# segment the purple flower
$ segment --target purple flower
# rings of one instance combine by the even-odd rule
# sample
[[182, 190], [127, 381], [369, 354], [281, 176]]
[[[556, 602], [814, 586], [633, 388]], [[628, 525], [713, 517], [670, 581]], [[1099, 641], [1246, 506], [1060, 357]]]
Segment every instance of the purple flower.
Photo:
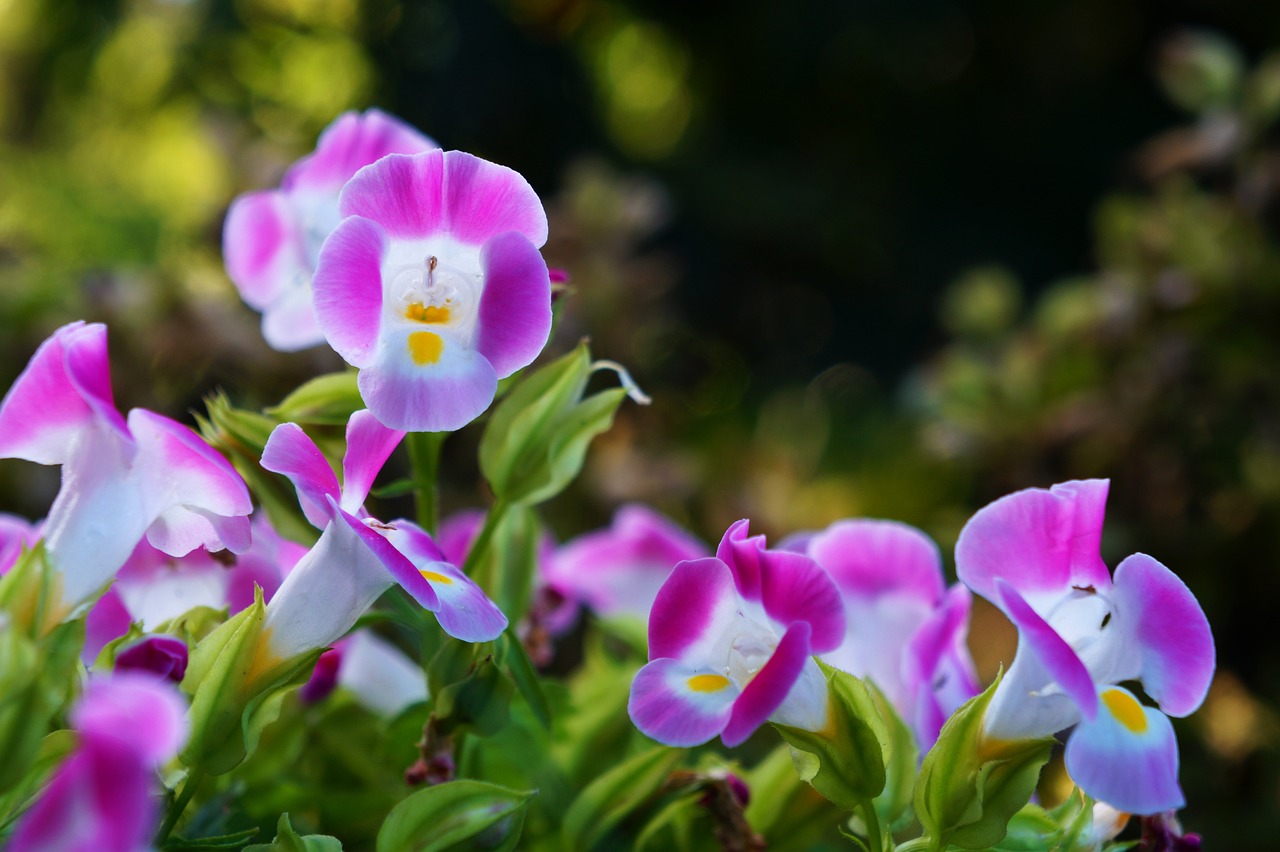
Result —
[[67, 613], [99, 592], [123, 564], [144, 534], [154, 547], [179, 556], [197, 548], [243, 550], [249, 546], [251, 501], [246, 486], [230, 465], [191, 430], [167, 418], [144, 409], [133, 409], [125, 419], [114, 406], [109, 378], [105, 325], [77, 322], [62, 327], [41, 345], [0, 405], [0, 456], [62, 466], [62, 485], [43, 527], [50, 563], [61, 576], [61, 608]]
[[546, 571], [546, 583], [566, 598], [580, 602], [602, 617], [629, 616], [643, 618], [648, 614], [661, 587], [677, 563], [707, 556], [709, 549], [701, 542], [647, 506], [632, 503], [618, 509], [609, 528], [585, 534], [567, 543], [556, 552]]
[[180, 684], [185, 674], [188, 662], [188, 649], [185, 643], [176, 637], [160, 634], [148, 636], [121, 649], [115, 656], [115, 671], [135, 670], [149, 673]]
[[339, 208], [343, 220], [322, 247], [314, 280], [316, 315], [327, 340], [346, 361], [359, 368], [359, 389], [368, 408], [387, 427], [411, 431], [453, 431], [482, 414], [494, 397], [498, 380], [529, 364], [546, 344], [551, 321], [549, 272], [537, 248], [547, 240], [547, 219], [540, 201], [526, 181], [514, 171], [461, 152], [432, 150], [410, 156], [393, 154], [362, 170], [343, 188]]
[[[1089, 479], [1016, 492], [980, 509], [962, 530], [956, 549], [958, 575], [969, 587], [998, 606], [1019, 630], [1018, 654], [990, 702], [984, 724], [987, 738], [1001, 740], [1048, 735], [1075, 725], [1064, 754], [1071, 778], [1088, 794], [1129, 813], [1150, 814], [1182, 806], [1183, 796], [1177, 781], [1178, 751], [1168, 715], [1187, 716], [1199, 707], [1207, 693], [1215, 666], [1213, 641], [1208, 622], [1195, 597], [1170, 570], [1145, 553], [1123, 559], [1112, 578], [1098, 551], [1109, 482]], [[1145, 706], [1119, 682], [1138, 680], [1161, 710]]]
[[71, 709], [71, 724], [80, 734], [76, 748], [18, 824], [7, 848], [17, 852], [138, 852], [148, 848], [161, 804], [155, 790], [157, 769], [174, 757], [187, 737], [186, 706], [174, 687], [150, 674], [127, 672], [90, 680], [84, 694]]
[[941, 727], [953, 711], [980, 691], [966, 642], [971, 595], [963, 585], [945, 589], [940, 555], [935, 544], [921, 530], [893, 521], [862, 519], [838, 521], [823, 531], [804, 538], [805, 552], [828, 572], [843, 596], [847, 631], [839, 647], [821, 656], [826, 663], [874, 682], [913, 729], [922, 749], [927, 750], [936, 740]]
[[282, 659], [331, 644], [347, 632], [381, 593], [397, 581], [424, 607], [433, 612], [446, 632], [467, 642], [494, 640], [506, 627], [506, 617], [464, 573], [448, 561], [427, 533], [406, 520], [385, 524], [368, 516], [362, 504], [384, 462], [403, 437], [404, 433], [386, 428], [367, 410], [355, 412], [348, 422], [342, 487], [317, 445], [294, 423], [281, 424], [273, 431], [263, 452], [262, 467], [287, 476], [297, 489], [307, 519], [324, 530], [319, 540], [287, 576], [267, 609], [265, 628], [271, 657]]
[[766, 550], [763, 536], [748, 537], [745, 519], [729, 527], [715, 556], [678, 563], [656, 597], [649, 621], [649, 661], [633, 681], [628, 710], [635, 725], [648, 736], [671, 746], [694, 746], [719, 735], [728, 747], [742, 743], [766, 720], [819, 731], [829, 723], [826, 681], [811, 654], [829, 652], [840, 645], [845, 631], [843, 604], [832, 580], [812, 559], [798, 553]]
[[227, 272], [246, 302], [263, 314], [262, 329], [265, 340], [279, 351], [293, 351], [325, 342], [313, 309], [311, 285], [322, 243], [339, 223], [338, 200], [341, 189], [358, 170], [391, 153], [411, 154], [438, 147], [433, 141], [391, 116], [373, 109], [362, 113], [346, 112], [322, 132], [315, 151], [291, 166], [277, 190], [253, 192], [239, 196], [230, 207], [224, 228], [223, 249]]
[[24, 548], [30, 549], [40, 537], [40, 526], [29, 522], [22, 518], [4, 513], [0, 513], [0, 577], [4, 574], [16, 563]]
[[407, 707], [427, 698], [427, 685], [423, 669], [396, 647], [369, 629], [361, 629], [336, 642], [319, 658], [312, 676], [298, 693], [303, 702], [312, 703], [322, 700], [339, 687], [345, 688], [362, 706], [386, 718], [394, 717]]

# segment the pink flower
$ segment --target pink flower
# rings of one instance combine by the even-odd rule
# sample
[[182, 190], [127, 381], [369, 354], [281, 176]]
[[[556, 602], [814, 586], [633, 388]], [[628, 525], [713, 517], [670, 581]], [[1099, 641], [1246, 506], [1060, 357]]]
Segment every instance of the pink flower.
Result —
[[728, 747], [742, 743], [766, 720], [819, 731], [828, 724], [826, 681], [811, 654], [831, 651], [841, 643], [845, 631], [843, 605], [833, 581], [812, 559], [794, 552], [765, 550], [763, 536], [747, 537], [747, 520], [729, 527], [715, 556], [679, 563], [659, 592], [649, 619], [649, 661], [633, 681], [628, 710], [633, 721], [641, 731], [665, 745], [696, 746], [718, 735]]
[[467, 642], [494, 640], [508, 625], [505, 616], [460, 569], [448, 562], [429, 534], [404, 519], [387, 525], [369, 516], [362, 505], [379, 471], [404, 434], [381, 425], [368, 410], [360, 410], [349, 419], [342, 486], [317, 445], [294, 423], [281, 424], [273, 431], [264, 450], [261, 464], [265, 469], [284, 474], [296, 487], [307, 519], [323, 530], [320, 540], [298, 562], [267, 607], [265, 627], [270, 656], [280, 660], [330, 645], [345, 634], [381, 593], [397, 582], [423, 607], [433, 612], [446, 632]]
[[644, 618], [648, 614], [661, 587], [677, 563], [707, 556], [709, 549], [702, 542], [647, 506], [631, 503], [618, 509], [609, 528], [588, 533], [568, 542], [555, 553], [546, 570], [546, 583], [566, 598], [580, 602], [599, 615], [606, 617], [625, 616]]
[[514, 171], [461, 152], [432, 150], [410, 156], [393, 154], [362, 170], [344, 187], [338, 209], [344, 218], [322, 248], [314, 281], [316, 315], [327, 340], [346, 361], [359, 368], [359, 389], [368, 408], [387, 427], [410, 431], [451, 431], [461, 428], [483, 412], [493, 399], [498, 381], [531, 362], [546, 344], [551, 320], [549, 272], [537, 248], [547, 240], [547, 219], [540, 201], [526, 181]]
[[30, 549], [40, 537], [40, 527], [16, 516], [0, 512], [0, 575], [4, 574], [16, 563], [24, 548]]
[[160, 801], [156, 790], [157, 770], [177, 754], [187, 735], [186, 706], [174, 687], [150, 674], [127, 672], [90, 680], [83, 696], [73, 706], [70, 716], [72, 726], [80, 733], [74, 753], [59, 767], [49, 785], [21, 819], [7, 847], [15, 852], [138, 852], [148, 849], [158, 816]]
[[391, 153], [414, 153], [438, 147], [433, 141], [388, 114], [372, 109], [362, 113], [344, 112], [321, 134], [315, 151], [291, 166], [278, 189], [240, 195], [229, 208], [223, 235], [223, 251], [227, 272], [247, 303], [263, 314], [262, 335], [272, 347], [282, 351], [293, 351], [325, 342], [313, 310], [311, 285], [322, 243], [339, 223], [338, 200], [343, 185], [360, 169]]
[[61, 606], [67, 613], [99, 592], [123, 564], [144, 534], [154, 547], [176, 556], [198, 548], [244, 550], [249, 544], [250, 496], [243, 482], [227, 462], [186, 426], [144, 409], [133, 409], [125, 420], [113, 404], [108, 367], [105, 325], [76, 322], [62, 327], [41, 345], [0, 405], [0, 456], [62, 466], [62, 485], [43, 527], [49, 560], [61, 577]]
[[871, 679], [913, 729], [922, 749], [927, 750], [936, 740], [942, 726], [951, 713], [980, 690], [966, 643], [971, 596], [963, 585], [945, 589], [940, 555], [935, 544], [921, 530], [893, 521], [860, 519], [840, 521], [807, 538], [805, 552], [828, 572], [841, 592], [845, 607], [847, 631], [839, 647], [822, 655], [823, 660], [856, 676]]
[[[1109, 483], [1105, 480], [1087, 480], [1019, 491], [981, 508], [962, 530], [955, 550], [959, 579], [1000, 608], [1018, 628], [1019, 644], [1015, 659], [993, 696], [984, 720], [985, 736], [996, 740], [1049, 735], [1075, 725], [1064, 755], [1071, 778], [1089, 795], [1129, 813], [1151, 814], [1182, 806], [1177, 746], [1167, 713], [1182, 717], [1197, 710], [1207, 693], [1214, 671], [1214, 645], [1208, 622], [1193, 594], [1170, 570], [1146, 554], [1133, 554], [1120, 563], [1113, 578], [1098, 552]], [[1137, 680], [1161, 709], [1146, 706], [1119, 683]]]

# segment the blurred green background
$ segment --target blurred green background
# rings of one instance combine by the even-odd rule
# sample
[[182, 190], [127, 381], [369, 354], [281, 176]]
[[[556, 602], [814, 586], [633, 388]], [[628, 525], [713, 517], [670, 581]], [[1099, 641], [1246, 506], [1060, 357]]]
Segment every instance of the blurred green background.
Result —
[[[221, 269], [220, 220], [235, 193], [270, 186], [339, 111], [376, 105], [402, 116], [441, 142], [517, 168], [543, 195], [552, 218], [547, 260], [573, 276], [555, 348], [590, 334], [595, 354], [625, 362], [656, 404], [627, 410], [595, 448], [583, 481], [547, 511], [561, 539], [602, 524], [624, 500], [650, 501], [711, 541], [738, 516], [775, 537], [853, 514], [899, 518], [927, 529], [947, 552], [971, 511], [1009, 490], [1090, 475], [1113, 478], [1105, 551], [1109, 564], [1138, 549], [1171, 565], [1199, 595], [1215, 628], [1221, 669], [1207, 705], [1180, 728], [1188, 826], [1209, 836], [1211, 848], [1273, 849], [1280, 803], [1280, 645], [1270, 632], [1280, 594], [1280, 253], [1277, 236], [1280, 153], [1280, 5], [1241, 1], [1042, 0], [652, 3], [586, 0], [117, 0], [0, 0], [0, 384], [6, 387], [50, 330], [77, 317], [109, 322], [117, 399], [186, 419], [219, 386], [242, 406], [268, 406], [305, 378], [342, 366], [330, 351], [283, 355], [270, 351]], [[0, 510], [40, 516], [57, 488], [57, 472], [0, 461]], [[446, 448], [446, 509], [484, 504], [469, 429]], [[985, 607], [976, 613], [974, 650], [987, 677], [1010, 651], [1010, 633]]]

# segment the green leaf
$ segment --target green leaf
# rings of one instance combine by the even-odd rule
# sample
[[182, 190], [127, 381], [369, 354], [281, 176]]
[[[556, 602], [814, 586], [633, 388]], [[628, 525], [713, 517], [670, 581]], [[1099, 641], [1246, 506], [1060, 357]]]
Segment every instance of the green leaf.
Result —
[[564, 816], [562, 827], [562, 841], [569, 850], [589, 850], [605, 837], [614, 826], [656, 794], [683, 756], [682, 750], [656, 746], [633, 756], [599, 776], [580, 793]]
[[1063, 828], [1042, 808], [1037, 805], [1029, 803], [1019, 810], [1009, 821], [1005, 837], [993, 848], [999, 852], [1039, 852], [1046, 849], [1058, 849], [1064, 834]]
[[916, 815], [930, 837], [968, 849], [990, 849], [1004, 839], [1009, 821], [1029, 800], [1035, 789], [1040, 770], [1048, 758], [1054, 742], [1052, 737], [994, 743], [983, 738], [983, 717], [1000, 680], [998, 676], [987, 690], [958, 709], [943, 727], [937, 742], [926, 756], [917, 779], [914, 795]]
[[256, 844], [245, 848], [245, 852], [342, 852], [342, 844], [337, 838], [326, 835], [313, 835], [299, 836], [292, 827], [287, 813], [280, 816], [277, 826], [277, 835], [271, 844]]
[[845, 810], [850, 811], [879, 795], [886, 786], [885, 756], [889, 745], [889, 732], [877, 709], [875, 700], [865, 684], [854, 676], [819, 662], [827, 681], [829, 724], [825, 730], [816, 732], [775, 723], [774, 727], [794, 749], [793, 758], [799, 775], [825, 797]]
[[[470, 840], [469, 848], [508, 848], [513, 832], [517, 837], [523, 823], [521, 819], [514, 819], [537, 791], [521, 791], [473, 780], [460, 780], [423, 789], [402, 800], [389, 813], [377, 836], [376, 852], [434, 852]], [[491, 837], [486, 830], [497, 826], [499, 837]]]
[[319, 376], [305, 383], [290, 394], [278, 405], [266, 410], [266, 414], [282, 422], [333, 425], [345, 425], [353, 412], [366, 407], [358, 389], [356, 371], [352, 370]]
[[905, 830], [915, 819], [911, 808], [914, 786], [918, 765], [918, 749], [914, 732], [904, 721], [881, 691], [872, 683], [867, 684], [875, 701], [881, 719], [885, 721], [888, 738], [885, 752], [886, 784], [882, 793], [875, 798], [874, 805], [881, 823], [892, 832]]
[[510, 622], [517, 623], [528, 613], [537, 571], [539, 548], [543, 530], [535, 511], [525, 506], [514, 505], [507, 507], [496, 506], [490, 511], [499, 513], [486, 547], [478, 542], [473, 546], [474, 560], [468, 559], [468, 572], [490, 598], [507, 616]]
[[494, 735], [508, 724], [510, 716], [510, 704], [514, 689], [512, 682], [489, 657], [479, 661], [473, 671], [462, 680], [448, 685], [435, 696], [434, 714], [443, 731], [450, 733], [461, 729], [482, 737]]
[[58, 730], [48, 734], [41, 739], [34, 759], [28, 768], [21, 782], [10, 791], [0, 797], [0, 828], [6, 826], [20, 814], [27, 802], [46, 781], [60, 763], [73, 751], [77, 741], [77, 735], [71, 730]]
[[529, 658], [521, 641], [515, 634], [510, 624], [497, 644], [498, 652], [497, 661], [506, 669], [534, 716], [544, 729], [551, 729], [551, 710], [535, 668]]
[[273, 845], [256, 844], [252, 846], [245, 845], [259, 833], [259, 828], [251, 828], [242, 831], [223, 835], [193, 839], [181, 837], [172, 837], [163, 844], [162, 849], [166, 852], [198, 852], [202, 850], [235, 850], [239, 849], [258, 850], [292, 849], [292, 847], [280, 847]]

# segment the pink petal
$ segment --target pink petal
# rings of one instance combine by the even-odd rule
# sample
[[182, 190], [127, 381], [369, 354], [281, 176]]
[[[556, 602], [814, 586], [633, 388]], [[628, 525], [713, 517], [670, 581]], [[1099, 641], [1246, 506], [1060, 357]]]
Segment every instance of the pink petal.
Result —
[[395, 117], [376, 109], [369, 109], [363, 113], [347, 112], [339, 116], [321, 133], [314, 152], [293, 165], [282, 180], [282, 188], [292, 191], [331, 192], [336, 195], [342, 187], [357, 171], [389, 154], [411, 154], [439, 147], [435, 142]]
[[[1094, 721], [1079, 724], [1068, 740], [1065, 751], [1066, 768], [1072, 780], [1088, 795], [1128, 813], [1150, 815], [1183, 807], [1185, 800], [1177, 780], [1179, 759], [1175, 735], [1169, 719], [1157, 710], [1139, 705], [1131, 693], [1118, 687], [1108, 687], [1102, 694], [1113, 699], [1098, 702], [1103, 709]], [[1112, 711], [1113, 704], [1122, 708], [1123, 716], [1117, 716]]]
[[223, 229], [223, 255], [227, 273], [247, 304], [260, 311], [270, 308], [297, 276], [310, 277], [310, 269], [303, 254], [302, 241], [297, 222], [286, 195], [278, 191], [258, 191], [236, 197], [229, 209]]
[[101, 428], [112, 429], [122, 443], [132, 444], [128, 430], [112, 399], [104, 325], [75, 322], [62, 327], [41, 344], [0, 404], [0, 457], [20, 458], [42, 464], [63, 464], [69, 459], [86, 430]]
[[23, 518], [0, 512], [0, 575], [6, 573], [16, 562], [25, 548], [29, 549], [39, 538], [38, 528]]
[[300, 503], [307, 518], [317, 528], [323, 529], [330, 520], [327, 498], [338, 498], [341, 494], [336, 475], [322, 452], [297, 424], [284, 422], [273, 430], [264, 448], [260, 464], [266, 470], [285, 475], [294, 485], [298, 492]]
[[79, 731], [86, 742], [114, 742], [127, 747], [149, 766], [158, 767], [177, 754], [187, 737], [186, 704], [174, 686], [150, 674], [129, 672], [121, 672], [108, 677], [91, 678], [83, 696], [77, 702], [70, 714], [72, 725]]
[[329, 343], [348, 363], [363, 368], [372, 362], [377, 344], [383, 301], [381, 264], [388, 247], [385, 231], [375, 223], [357, 216], [343, 220], [322, 245], [312, 286], [316, 317]]
[[762, 551], [762, 600], [765, 611], [777, 624], [787, 627], [803, 622], [810, 629], [809, 646], [812, 652], [819, 653], [835, 649], [844, 641], [846, 626], [845, 608], [839, 592], [829, 575], [813, 560], [806, 556], [788, 551]]
[[707, 742], [722, 731], [730, 718], [738, 691], [727, 678], [704, 667], [695, 667], [675, 659], [664, 658], [654, 660], [641, 668], [632, 684], [627, 710], [636, 727], [644, 734], [664, 744], [679, 747], [691, 747]]
[[789, 627], [768, 661], [747, 685], [734, 703], [732, 714], [720, 737], [726, 746], [732, 747], [742, 743], [779, 708], [800, 676], [810, 655], [809, 639], [810, 635], [809, 625], [798, 621]]
[[761, 555], [765, 548], [765, 539], [763, 535], [749, 536], [748, 532], [749, 520], [743, 519], [732, 524], [727, 530], [718, 546], [716, 556], [728, 566], [732, 572], [739, 594], [746, 600], [759, 602], [761, 595]]
[[809, 541], [807, 553], [827, 571], [844, 594], [867, 598], [892, 593], [912, 595], [932, 605], [941, 600], [944, 590], [941, 558], [937, 547], [929, 537], [914, 527], [893, 521], [865, 519], [837, 521]]
[[132, 622], [132, 618], [115, 586], [112, 586], [97, 600], [87, 613], [85, 627], [86, 632], [85, 643], [81, 653], [81, 660], [87, 666], [92, 665], [103, 648], [111, 641], [127, 633]]
[[1027, 604], [1014, 587], [1000, 579], [996, 579], [997, 603], [1018, 629], [1020, 646], [1024, 641], [1027, 648], [1036, 658], [1057, 685], [1074, 701], [1086, 720], [1091, 720], [1096, 716], [1098, 708], [1096, 687], [1091, 676], [1080, 658], [1065, 640]]
[[1183, 582], [1160, 562], [1144, 554], [1134, 554], [1123, 561], [1116, 570], [1114, 589], [1121, 629], [1125, 630], [1126, 641], [1139, 648], [1142, 660], [1141, 680], [1145, 690], [1170, 715], [1181, 717], [1194, 712], [1205, 699], [1215, 670], [1215, 647], [1208, 620], [1195, 597]]
[[1085, 480], [1054, 485], [1050, 490], [1031, 488], [1003, 497], [978, 511], [962, 530], [956, 545], [957, 572], [961, 580], [978, 594], [999, 605], [995, 585], [1000, 578], [1026, 596], [1064, 591], [1073, 586], [1093, 586], [1101, 591], [1111, 586], [1110, 575], [1098, 552], [1109, 481]]
[[213, 551], [225, 548], [237, 553], [248, 548], [250, 541], [248, 514], [252, 511], [251, 497], [243, 481], [227, 461], [190, 429], [161, 415], [142, 409], [133, 409], [129, 415], [129, 428], [138, 441], [139, 451], [133, 467], [138, 477], [137, 487], [142, 489], [156, 518], [147, 531], [148, 541], [171, 555], [182, 555], [200, 547]]
[[262, 309], [263, 313], [261, 328], [264, 339], [273, 349], [283, 352], [293, 352], [327, 342], [316, 315], [310, 283], [312, 270], [308, 269], [298, 275], [305, 275], [305, 283], [287, 287], [277, 300], [271, 305]]
[[384, 535], [343, 510], [331, 501], [335, 516], [334, 523], [344, 524], [354, 532], [361, 542], [377, 559], [395, 580], [423, 607], [434, 612], [440, 609], [440, 601], [432, 585], [405, 554], [401, 553]]
[[433, 150], [411, 156], [390, 155], [359, 171], [344, 188], [340, 199], [341, 216], [360, 216], [378, 222], [393, 238], [417, 239], [436, 234], [449, 235], [463, 243], [480, 246], [496, 235], [509, 231], [519, 231], [539, 248], [547, 239], [547, 221], [541, 202], [527, 182], [517, 172], [462, 152]]
[[484, 288], [481, 296], [474, 348], [492, 364], [499, 378], [505, 377], [532, 362], [542, 350], [550, 334], [552, 316], [549, 279], [545, 262], [536, 248], [520, 233], [508, 232], [494, 237], [484, 244], [481, 254], [481, 263], [484, 274]]
[[705, 657], [710, 648], [736, 616], [739, 601], [730, 569], [719, 559], [709, 557], [678, 563], [659, 591], [650, 615], [648, 633], [650, 660], [668, 657], [688, 660], [692, 663]]
[[349, 420], [346, 432], [347, 446], [343, 462], [343, 482], [341, 504], [346, 511], [354, 513], [362, 506], [377, 476], [388, 458], [404, 437], [404, 433], [384, 426], [367, 410], [361, 410], [353, 413]]
[[409, 558], [422, 580], [426, 581], [439, 602], [438, 608], [432, 607], [420, 600], [428, 609], [433, 609], [442, 627], [449, 635], [467, 642], [491, 641], [504, 631], [508, 622], [506, 617], [475, 583], [458, 568], [443, 559], [427, 532], [408, 521], [400, 520], [391, 525], [395, 528], [387, 534], [388, 540], [403, 554]]
[[459, 345], [445, 335], [435, 335], [439, 349], [433, 362], [417, 363], [410, 347], [414, 335], [435, 333], [404, 329], [385, 334], [379, 341], [375, 363], [360, 371], [358, 383], [362, 398], [378, 420], [391, 429], [434, 432], [453, 431], [461, 428], [483, 413], [496, 394], [497, 377], [488, 361], [481, 355]]

